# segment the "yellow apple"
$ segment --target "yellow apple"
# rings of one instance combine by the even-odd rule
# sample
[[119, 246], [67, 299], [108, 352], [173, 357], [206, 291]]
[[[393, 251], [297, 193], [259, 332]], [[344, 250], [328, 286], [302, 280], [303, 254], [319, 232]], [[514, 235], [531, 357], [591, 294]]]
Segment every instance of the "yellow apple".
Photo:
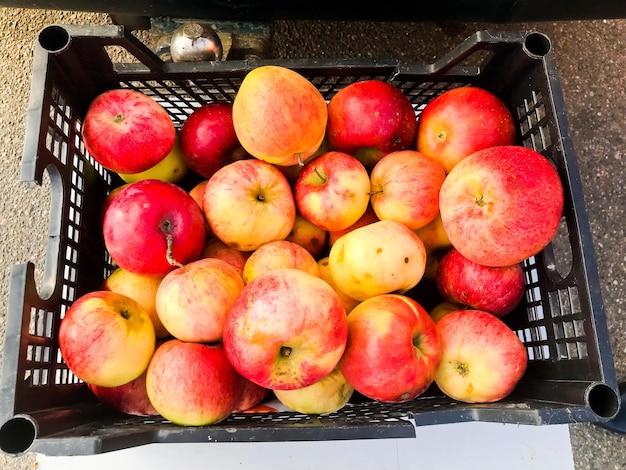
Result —
[[436, 322], [445, 315], [454, 311], [459, 310], [467, 309], [468, 307], [458, 303], [450, 301], [444, 300], [431, 309], [429, 312], [430, 317]]
[[338, 366], [332, 372], [317, 382], [305, 387], [291, 390], [275, 390], [274, 393], [277, 399], [286, 406], [295, 411], [307, 414], [325, 414], [337, 411], [345, 406], [353, 394], [354, 389], [347, 381]]
[[170, 335], [163, 325], [156, 312], [156, 294], [163, 276], [147, 276], [136, 274], [122, 268], [117, 267], [104, 281], [102, 287], [104, 289], [122, 294], [132, 298], [140, 304], [145, 309], [153, 323], [155, 330], [156, 338], [164, 338]]
[[360, 303], [360, 301], [349, 296], [339, 289], [337, 287], [331, 276], [329, 265], [329, 257], [327, 256], [317, 261], [320, 271], [321, 278], [327, 282], [337, 293], [346, 311], [346, 313], [350, 313], [354, 307]]
[[415, 233], [402, 223], [391, 220], [382, 220], [355, 229], [336, 240], [329, 253], [329, 266], [331, 275], [338, 289], [350, 296], [361, 301], [374, 296], [387, 293], [404, 293], [416, 285], [423, 277], [426, 265], [426, 251], [423, 243]]

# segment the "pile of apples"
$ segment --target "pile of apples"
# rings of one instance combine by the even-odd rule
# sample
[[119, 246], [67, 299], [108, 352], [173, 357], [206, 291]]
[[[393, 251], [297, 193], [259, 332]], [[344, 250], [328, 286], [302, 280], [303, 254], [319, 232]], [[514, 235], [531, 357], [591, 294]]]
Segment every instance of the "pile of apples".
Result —
[[[114, 88], [95, 98], [86, 114], [82, 131], [85, 147], [96, 161], [125, 180], [106, 197], [101, 220], [105, 246], [117, 267], [102, 284], [102, 289], [79, 297], [66, 312], [59, 329], [59, 348], [70, 370], [107, 405], [128, 414], [161, 416], [180, 425], [206, 425], [219, 422], [235, 411], [257, 410], [270, 396], [299, 413], [326, 414], [344, 407], [355, 392], [385, 403], [412, 401], [433, 384], [454, 400], [476, 403], [495, 402], [510, 394], [527, 368], [527, 353], [518, 336], [500, 319], [518, 305], [524, 293], [524, 275], [520, 262], [542, 250], [556, 234], [563, 208], [563, 188], [554, 166], [541, 153], [516, 145], [516, 127], [506, 106], [492, 93], [477, 87], [458, 87], [445, 92], [428, 103], [418, 118], [409, 99], [389, 83], [371, 79], [349, 84], [327, 102], [313, 84], [297, 72], [281, 66], [261, 66], [248, 72], [232, 102], [213, 102], [197, 107], [178, 130], [161, 104], [136, 90]], [[429, 282], [442, 302], [429, 312], [409, 294], [419, 284]], [[181, 184], [189, 174], [196, 177], [190, 189]]]

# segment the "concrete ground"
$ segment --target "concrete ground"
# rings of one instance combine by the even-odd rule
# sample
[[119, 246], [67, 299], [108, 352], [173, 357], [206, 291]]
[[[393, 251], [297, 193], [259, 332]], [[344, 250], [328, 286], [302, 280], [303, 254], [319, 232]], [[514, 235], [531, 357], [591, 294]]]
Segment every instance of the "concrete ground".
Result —
[[[626, 19], [496, 25], [476, 24], [448, 25], [413, 23], [325, 22], [309, 21], [276, 22], [273, 55], [277, 57], [336, 57], [397, 58], [407, 62], [429, 63], [477, 30], [489, 27], [494, 29], [537, 30], [545, 33], [551, 38], [555, 51], [570, 127], [579, 161], [581, 175], [595, 246], [601, 284], [618, 378], [626, 378], [626, 328], [624, 304], [626, 299], [626, 248], [624, 228], [626, 197], [624, 186], [624, 150], [626, 146], [626, 88], [624, 78], [626, 71]], [[2, 147], [0, 177], [4, 184], [0, 203], [0, 338], [4, 338], [4, 318], [6, 310], [10, 269], [13, 264], [31, 260], [41, 267], [48, 214], [47, 187], [28, 189], [19, 182], [19, 171], [29, 91], [33, 41], [41, 28], [52, 23], [105, 24], [112, 22], [107, 15], [53, 11], [1, 8], [0, 13], [0, 87], [0, 140]], [[570, 424], [572, 449], [577, 470], [626, 468], [626, 437], [591, 424]], [[0, 469], [23, 470], [37, 467], [35, 455], [28, 454], [18, 458], [0, 455]]]

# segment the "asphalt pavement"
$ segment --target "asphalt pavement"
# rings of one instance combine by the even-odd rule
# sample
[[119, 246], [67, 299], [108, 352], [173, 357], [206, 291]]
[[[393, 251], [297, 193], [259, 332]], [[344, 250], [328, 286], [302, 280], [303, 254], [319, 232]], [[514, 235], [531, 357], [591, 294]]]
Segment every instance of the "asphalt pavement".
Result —
[[[626, 323], [624, 319], [626, 294], [626, 240], [624, 228], [626, 202], [624, 153], [626, 148], [626, 54], [626, 20], [599, 20], [496, 24], [459, 24], [316, 21], [278, 21], [273, 24], [272, 56], [279, 58], [395, 58], [405, 62], [430, 63], [477, 30], [483, 29], [540, 31], [548, 35], [554, 49], [571, 132], [579, 163], [582, 184], [593, 236], [601, 286], [618, 379], [626, 379]], [[2, 147], [0, 179], [3, 183], [0, 202], [0, 338], [4, 338], [4, 326], [10, 269], [13, 264], [31, 260], [42, 267], [48, 214], [49, 199], [46, 187], [29, 189], [19, 182], [19, 170], [30, 84], [32, 59], [32, 45], [39, 30], [52, 23], [109, 24], [112, 20], [105, 14], [2, 8], [0, 12], [0, 87], [0, 140]], [[570, 424], [572, 451], [577, 469], [626, 469], [626, 437], [593, 424]], [[0, 469], [23, 470], [36, 467], [36, 458], [32, 453], [16, 458], [0, 455]]]

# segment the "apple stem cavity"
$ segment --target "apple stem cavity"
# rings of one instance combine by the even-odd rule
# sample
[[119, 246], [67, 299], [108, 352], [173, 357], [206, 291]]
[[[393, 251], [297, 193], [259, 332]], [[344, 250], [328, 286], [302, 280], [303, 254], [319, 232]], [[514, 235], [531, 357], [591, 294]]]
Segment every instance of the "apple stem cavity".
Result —
[[166, 255], [167, 260], [170, 265], [186, 270], [185, 266], [176, 260], [173, 255], [173, 246], [174, 240], [172, 234], [167, 234], [166, 237], [167, 246]]
[[113, 121], [117, 124], [122, 123], [125, 119], [125, 117], [123, 113], [119, 113], [114, 117]]
[[327, 181], [327, 179], [314, 165], [313, 169], [316, 175], [322, 180], [322, 184], [325, 184]]
[[289, 357], [293, 349], [287, 346], [282, 346], [280, 349], [280, 356], [283, 357]]
[[130, 317], [131, 316], [128, 310], [126, 309], [122, 309], [120, 313], [120, 314], [124, 319], [128, 320]]

